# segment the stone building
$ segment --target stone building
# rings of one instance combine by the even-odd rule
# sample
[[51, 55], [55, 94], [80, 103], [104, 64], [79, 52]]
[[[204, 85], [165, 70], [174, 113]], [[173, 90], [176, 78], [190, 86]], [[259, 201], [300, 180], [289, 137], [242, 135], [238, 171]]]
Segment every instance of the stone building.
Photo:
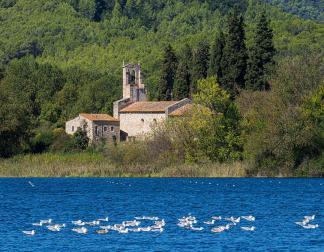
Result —
[[171, 116], [180, 116], [190, 105], [192, 100], [186, 99], [179, 101], [147, 101], [146, 91], [141, 74], [141, 66], [138, 64], [128, 64], [123, 66], [123, 99], [114, 102], [113, 109], [115, 118], [119, 119], [120, 122], [121, 140], [130, 139], [143, 136], [151, 131], [151, 127], [155, 124], [164, 120]]
[[91, 143], [97, 143], [101, 141], [111, 142], [111, 143], [115, 142], [119, 142], [120, 138], [120, 125], [119, 120], [106, 114], [92, 114], [80, 113], [79, 116], [67, 122], [66, 121], [66, 126], [65, 130], [67, 134], [71, 134], [72, 135], [76, 132], [79, 127], [85, 131], [86, 131], [88, 137]]

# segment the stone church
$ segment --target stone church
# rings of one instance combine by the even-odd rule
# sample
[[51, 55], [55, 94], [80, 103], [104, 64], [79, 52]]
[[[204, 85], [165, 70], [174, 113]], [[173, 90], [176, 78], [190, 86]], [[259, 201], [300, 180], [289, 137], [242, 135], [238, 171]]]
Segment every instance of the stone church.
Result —
[[123, 64], [123, 98], [115, 102], [113, 106], [113, 114], [114, 118], [119, 119], [120, 123], [121, 139], [132, 139], [143, 136], [151, 131], [151, 127], [155, 124], [160, 122], [171, 116], [181, 116], [191, 105], [191, 100], [187, 98], [179, 101], [147, 101], [147, 96], [141, 73], [141, 66], [138, 64]]
[[77, 117], [67, 122], [65, 130], [67, 134], [74, 134], [78, 128], [85, 130], [91, 142], [95, 143], [101, 140], [112, 141], [134, 140], [142, 137], [149, 133], [154, 125], [168, 118], [182, 115], [191, 108], [191, 100], [187, 98], [179, 101], [147, 101], [147, 96], [141, 73], [141, 66], [138, 64], [123, 64], [123, 81], [122, 85], [123, 91], [123, 98], [113, 103], [113, 117], [106, 114], [88, 114], [82, 113]]

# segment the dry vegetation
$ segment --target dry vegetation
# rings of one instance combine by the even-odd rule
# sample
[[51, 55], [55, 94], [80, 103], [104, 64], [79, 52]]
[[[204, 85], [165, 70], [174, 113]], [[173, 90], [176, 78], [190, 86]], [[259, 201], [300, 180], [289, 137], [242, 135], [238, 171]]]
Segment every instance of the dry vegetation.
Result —
[[0, 176], [3, 177], [242, 177], [246, 176], [245, 167], [242, 163], [222, 164], [211, 163], [198, 165], [194, 164], [186, 164], [169, 166], [165, 167], [159, 166], [140, 165], [135, 163], [122, 166], [114, 164], [102, 155], [95, 153], [57, 154], [47, 153], [45, 154], [20, 156], [10, 159], [4, 159], [0, 160]]

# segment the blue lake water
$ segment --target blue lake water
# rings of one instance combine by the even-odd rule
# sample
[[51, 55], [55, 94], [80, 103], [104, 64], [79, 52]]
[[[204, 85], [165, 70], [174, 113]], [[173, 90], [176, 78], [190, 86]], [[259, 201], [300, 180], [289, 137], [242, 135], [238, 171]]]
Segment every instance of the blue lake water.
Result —
[[[324, 251], [324, 179], [33, 179], [0, 179], [0, 251]], [[75, 227], [71, 222], [76, 220], [91, 221], [109, 216], [109, 222], [101, 224], [112, 225], [127, 220], [132, 220], [137, 216], [155, 216], [165, 220], [166, 224], [163, 232], [130, 232], [124, 235], [112, 230], [106, 235], [97, 234], [98, 227], [87, 226], [89, 234], [78, 234], [70, 230]], [[212, 233], [210, 229], [229, 222], [222, 220], [212, 225], [203, 224], [213, 216], [235, 217], [253, 214], [257, 219], [253, 222], [243, 220], [223, 233]], [[198, 221], [194, 226], [205, 228], [201, 231], [194, 231], [177, 226], [178, 219], [189, 214], [196, 217]], [[58, 232], [51, 232], [45, 227], [32, 226], [31, 224], [50, 217], [54, 223], [66, 223], [67, 227]], [[317, 215], [311, 223], [320, 225], [315, 229], [306, 229], [295, 224], [296, 221], [301, 221], [305, 215]], [[256, 226], [255, 232], [241, 230], [243, 226]], [[21, 231], [36, 230], [35, 236], [26, 236]], [[152, 225], [147, 219], [140, 224], [144, 226]]]

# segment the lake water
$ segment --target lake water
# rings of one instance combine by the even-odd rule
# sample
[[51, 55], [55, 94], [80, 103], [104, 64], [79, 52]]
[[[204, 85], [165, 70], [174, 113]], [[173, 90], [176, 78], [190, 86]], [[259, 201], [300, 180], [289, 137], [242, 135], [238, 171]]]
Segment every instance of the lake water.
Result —
[[[324, 251], [324, 179], [318, 179], [35, 179], [0, 179], [0, 251], [267, 251]], [[91, 221], [108, 216], [110, 221], [101, 225], [112, 225], [127, 220], [133, 220], [137, 216], [154, 216], [165, 220], [164, 232], [131, 232], [123, 234], [113, 230], [103, 236], [96, 233], [98, 226], [87, 226], [88, 234], [79, 234], [70, 230], [76, 227], [70, 221]], [[224, 220], [216, 221], [214, 225], [203, 224], [213, 216], [236, 217], [253, 215], [256, 219], [253, 223], [243, 219], [236, 225], [221, 233], [213, 233], [210, 229], [230, 222]], [[187, 215], [195, 216], [198, 222], [193, 226], [205, 228], [200, 232], [177, 226], [178, 219]], [[45, 225], [38, 227], [31, 224], [50, 217], [54, 223], [66, 223], [66, 227], [59, 232], [49, 231]], [[294, 223], [303, 219], [305, 215], [317, 215], [311, 223], [320, 225], [315, 229], [306, 229]], [[28, 236], [21, 232], [35, 229], [35, 236]], [[140, 226], [150, 226], [155, 221], [143, 220]], [[250, 227], [255, 226], [255, 231], [243, 231], [240, 227]]]

